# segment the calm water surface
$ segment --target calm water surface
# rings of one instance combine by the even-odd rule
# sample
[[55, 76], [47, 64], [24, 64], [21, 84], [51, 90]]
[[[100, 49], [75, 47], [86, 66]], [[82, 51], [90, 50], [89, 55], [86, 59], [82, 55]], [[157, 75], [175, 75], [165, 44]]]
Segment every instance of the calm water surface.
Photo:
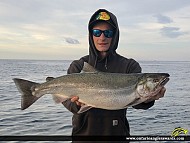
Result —
[[[71, 62], [72, 61], [46, 61], [24, 60], [0, 60], [0, 131], [0, 135], [70, 135], [72, 127], [71, 122], [72, 114], [61, 104], [55, 104], [51, 96], [44, 96], [29, 108], [23, 111], [20, 110], [20, 94], [17, 90], [13, 82], [12, 78], [22, 78], [38, 82], [44, 82], [46, 77], [49, 76], [57, 77], [65, 74]], [[171, 135], [171, 132], [177, 127], [181, 127], [190, 131], [190, 103], [190, 62], [174, 62], [152, 61], [141, 61], [140, 63], [144, 72], [166, 72], [170, 74], [170, 80], [166, 86], [167, 90], [165, 94], [165, 97], [155, 102], [155, 105], [151, 108], [147, 110], [137, 110], [129, 107], [127, 117], [129, 121], [131, 131], [131, 135]]]

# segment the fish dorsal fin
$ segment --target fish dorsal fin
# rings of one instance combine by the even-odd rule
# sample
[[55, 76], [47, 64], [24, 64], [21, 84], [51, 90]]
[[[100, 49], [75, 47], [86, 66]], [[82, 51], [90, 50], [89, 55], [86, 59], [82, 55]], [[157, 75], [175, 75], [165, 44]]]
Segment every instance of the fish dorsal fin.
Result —
[[47, 77], [46, 80], [47, 82], [52, 80], [56, 78], [52, 77]]
[[95, 68], [86, 62], [85, 61], [83, 67], [82, 72], [98, 72]]

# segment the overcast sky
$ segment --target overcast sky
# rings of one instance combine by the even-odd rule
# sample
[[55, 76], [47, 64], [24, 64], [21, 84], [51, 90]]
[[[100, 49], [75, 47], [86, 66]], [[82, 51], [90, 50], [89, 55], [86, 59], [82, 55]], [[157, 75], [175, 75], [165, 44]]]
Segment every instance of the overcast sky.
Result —
[[120, 40], [117, 52], [124, 56], [138, 60], [167, 60], [178, 61], [176, 60], [190, 61], [190, 0], [103, 0], [25, 0], [0, 0], [0, 59], [38, 59], [47, 60], [78, 59], [83, 56], [88, 54], [88, 34], [87, 25], [91, 16], [97, 9], [104, 8], [112, 12], [117, 16], [120, 30]]

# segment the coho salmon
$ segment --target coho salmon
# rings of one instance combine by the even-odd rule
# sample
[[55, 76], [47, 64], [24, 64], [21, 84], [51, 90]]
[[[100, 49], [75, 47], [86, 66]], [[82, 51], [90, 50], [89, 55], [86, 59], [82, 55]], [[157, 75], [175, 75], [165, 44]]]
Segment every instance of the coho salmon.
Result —
[[27, 108], [31, 105], [42, 96], [46, 94], [51, 94], [56, 103], [61, 103], [70, 98], [74, 96], [79, 96], [79, 102], [86, 104], [81, 107], [78, 113], [82, 113], [92, 108], [98, 108], [110, 110], [115, 110], [122, 109], [142, 103], [149, 99], [153, 96], [159, 93], [161, 89], [169, 80], [169, 73], [133, 73], [129, 74], [121, 73], [108, 73], [96, 71], [94, 68], [87, 63], [84, 63], [83, 70], [85, 72], [65, 75], [50, 80], [43, 83], [38, 83], [22, 79], [15, 78], [13, 79], [18, 89], [21, 94], [21, 109], [23, 110]]

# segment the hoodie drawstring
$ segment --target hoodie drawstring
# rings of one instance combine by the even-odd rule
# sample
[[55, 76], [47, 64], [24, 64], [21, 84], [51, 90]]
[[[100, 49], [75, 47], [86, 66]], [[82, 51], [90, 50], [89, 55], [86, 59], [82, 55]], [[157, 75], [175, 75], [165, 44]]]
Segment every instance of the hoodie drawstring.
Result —
[[107, 66], [108, 60], [106, 56], [105, 67], [106, 71], [107, 70]]
[[[107, 71], [108, 67], [107, 69], [108, 60], [108, 57], [106, 57], [105, 61], [105, 65], [104, 66]], [[96, 68], [98, 57], [96, 55], [94, 66], [94, 68]]]

